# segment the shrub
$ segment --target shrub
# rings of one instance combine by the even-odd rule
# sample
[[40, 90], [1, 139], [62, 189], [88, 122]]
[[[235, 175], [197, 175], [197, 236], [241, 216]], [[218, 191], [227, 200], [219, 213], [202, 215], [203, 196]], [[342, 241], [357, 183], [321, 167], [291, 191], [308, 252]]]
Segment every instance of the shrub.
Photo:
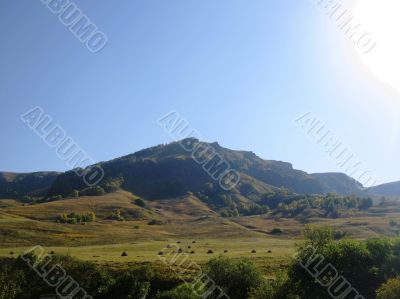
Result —
[[58, 217], [56, 221], [60, 223], [65, 223], [74, 224], [81, 223], [92, 222], [96, 220], [96, 214], [93, 212], [89, 212], [81, 214], [72, 212], [73, 213], [68, 214], [64, 213], [59, 216]]
[[160, 220], [153, 219], [149, 221], [148, 224], [149, 225], [163, 225], [164, 223], [164, 222]]
[[333, 232], [331, 228], [329, 227], [320, 227], [312, 225], [306, 225], [304, 230], [303, 232], [304, 236], [307, 241], [307, 243], [315, 248], [320, 249], [324, 246], [332, 242], [333, 236]]
[[18, 285], [17, 281], [13, 280], [10, 280], [12, 273], [9, 268], [3, 268], [5, 269], [0, 269], [0, 299], [10, 299], [15, 298], [18, 292]]
[[263, 276], [261, 270], [250, 261], [246, 259], [235, 261], [226, 257], [219, 256], [218, 258], [210, 260], [205, 267], [205, 271], [213, 281], [227, 293], [231, 298], [240, 299], [246, 299], [251, 289], [259, 287], [263, 281]]
[[333, 238], [336, 240], [342, 239], [348, 235], [348, 233], [344, 231], [338, 230], [334, 230], [333, 233]]
[[278, 271], [275, 279], [273, 280], [263, 281], [260, 286], [254, 288], [250, 291], [248, 299], [255, 299], [266, 298], [271, 299], [292, 298], [299, 298], [293, 294], [291, 294], [289, 289], [285, 288], [285, 284], [286, 284], [288, 280], [287, 273], [282, 271]]
[[135, 200], [135, 204], [139, 206], [144, 208], [146, 207], [146, 203], [143, 199], [139, 198]]
[[108, 218], [108, 219], [113, 220], [121, 221], [125, 221], [125, 219], [122, 215], [121, 217], [121, 211], [118, 209], [114, 211]]
[[105, 194], [105, 192], [103, 188], [99, 186], [92, 186], [94, 187], [89, 187], [80, 191], [79, 194], [81, 196], [101, 196]]
[[63, 199], [63, 196], [61, 195], [55, 195], [51, 197], [50, 196], [49, 201], [54, 201]]
[[391, 279], [390, 279], [385, 283], [380, 286], [377, 291], [377, 299], [396, 299], [400, 298], [400, 278], [393, 278]]
[[23, 198], [21, 200], [22, 203], [33, 203], [34, 201], [34, 199], [32, 197], [28, 196], [23, 196]]
[[197, 294], [201, 293], [201, 291], [197, 291], [193, 289], [193, 285], [189, 284], [182, 284], [172, 290], [161, 292], [157, 294], [156, 299], [198, 299], [202, 298]]
[[74, 198], [80, 197], [79, 196], [79, 191], [75, 189], [73, 190], [72, 191], [70, 196]]
[[109, 179], [101, 183], [101, 187], [103, 188], [106, 193], [112, 193], [118, 191], [123, 182], [123, 179], [119, 178], [115, 178], [113, 179]]
[[278, 234], [282, 234], [283, 232], [284, 231], [280, 228], [274, 228], [273, 230], [272, 228], [271, 234], [275, 234], [274, 235]]

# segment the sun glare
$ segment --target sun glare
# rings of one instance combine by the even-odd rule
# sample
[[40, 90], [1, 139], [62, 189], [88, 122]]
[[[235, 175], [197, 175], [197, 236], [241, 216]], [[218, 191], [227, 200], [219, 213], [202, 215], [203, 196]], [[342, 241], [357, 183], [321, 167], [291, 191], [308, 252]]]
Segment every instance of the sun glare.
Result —
[[400, 37], [399, 33], [400, 27], [400, 0], [358, 0], [354, 9], [354, 16], [372, 35], [377, 44], [370, 52], [366, 53], [358, 50], [360, 58], [370, 70], [375, 75], [382, 81], [394, 88], [398, 95], [400, 95]]

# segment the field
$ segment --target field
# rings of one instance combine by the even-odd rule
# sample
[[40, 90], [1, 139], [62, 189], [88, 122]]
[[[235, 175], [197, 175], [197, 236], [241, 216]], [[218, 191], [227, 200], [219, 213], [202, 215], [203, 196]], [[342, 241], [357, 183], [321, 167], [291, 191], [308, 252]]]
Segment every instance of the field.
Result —
[[[0, 200], [0, 256], [15, 256], [36, 245], [43, 246], [47, 252], [67, 254], [86, 260], [121, 268], [134, 263], [160, 263], [159, 254], [168, 244], [175, 244], [187, 252], [192, 260], [200, 264], [220, 254], [235, 258], [246, 257], [254, 260], [269, 274], [286, 265], [295, 250], [295, 244], [301, 241], [301, 232], [305, 224], [312, 223], [330, 226], [337, 230], [345, 231], [351, 237], [362, 239], [378, 236], [397, 236], [399, 229], [392, 223], [400, 222], [400, 207], [394, 202], [372, 208], [370, 211], [347, 217], [333, 219], [323, 218], [281, 218], [268, 215], [231, 218], [221, 218], [198, 199], [190, 195], [182, 198], [157, 201], [149, 201], [147, 207], [141, 208], [135, 204], [136, 196], [123, 191], [98, 197], [84, 197], [31, 205], [24, 205], [13, 200]], [[65, 224], [56, 222], [57, 216], [63, 213], [80, 212], [96, 212], [96, 221], [84, 224]], [[108, 220], [110, 212], [119, 209], [126, 221]], [[277, 228], [281, 230], [281, 234], [275, 234], [271, 231]], [[124, 252], [128, 254], [124, 257], [120, 256]]]

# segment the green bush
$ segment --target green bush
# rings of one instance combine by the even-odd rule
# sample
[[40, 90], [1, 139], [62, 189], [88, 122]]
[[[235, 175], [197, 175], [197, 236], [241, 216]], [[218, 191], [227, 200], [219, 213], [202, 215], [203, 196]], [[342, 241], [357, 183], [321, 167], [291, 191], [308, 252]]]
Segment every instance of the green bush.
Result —
[[183, 284], [179, 286], [172, 290], [157, 293], [156, 299], [199, 299], [201, 298], [192, 287], [191, 285], [189, 285]]
[[112, 179], [109, 179], [101, 183], [101, 187], [103, 188], [106, 193], [112, 193], [118, 191], [121, 186], [123, 182], [123, 179], [121, 178], [116, 178]]
[[135, 200], [135, 204], [139, 206], [144, 208], [146, 207], [146, 203], [143, 199], [139, 198]]
[[121, 221], [125, 221], [125, 218], [121, 215], [121, 211], [118, 209], [114, 211], [108, 218], [108, 219], [113, 220]]
[[164, 225], [165, 223], [165, 222], [160, 220], [154, 219], [153, 219], [149, 221], [148, 224], [149, 225]]
[[222, 256], [211, 260], [205, 265], [205, 271], [212, 280], [229, 296], [236, 299], [246, 299], [251, 290], [259, 287], [263, 282], [263, 277], [260, 269], [256, 266], [250, 260], [244, 259], [237, 261]]
[[394, 278], [390, 279], [379, 287], [377, 291], [377, 299], [396, 299], [400, 298], [400, 278]]
[[94, 187], [89, 187], [80, 191], [79, 194], [81, 196], [100, 196], [105, 194], [105, 192], [103, 188], [99, 186], [92, 186]]
[[79, 197], [79, 191], [75, 189], [73, 190], [72, 191], [70, 195], [71, 197], [75, 198]]
[[282, 234], [283, 232], [284, 231], [280, 228], [274, 228], [273, 230], [272, 228], [271, 234], [277, 235], [278, 234]]
[[89, 212], [81, 214], [79, 213], [73, 213], [75, 212], [67, 214], [65, 213], [64, 213], [59, 216], [58, 215], [57, 222], [61, 223], [65, 223], [74, 224], [81, 223], [92, 222], [96, 220], [96, 214], [93, 212]]

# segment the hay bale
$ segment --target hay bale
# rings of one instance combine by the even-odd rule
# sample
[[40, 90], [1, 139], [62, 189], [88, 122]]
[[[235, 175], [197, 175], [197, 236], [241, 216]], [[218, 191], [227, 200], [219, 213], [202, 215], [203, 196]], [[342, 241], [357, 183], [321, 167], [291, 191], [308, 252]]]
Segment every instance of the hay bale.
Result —
[[192, 244], [195, 244], [196, 242], [197, 241], [192, 241]]
[[256, 253], [256, 250], [252, 250], [251, 254], [252, 252], [253, 254]]
[[214, 253], [213, 250], [209, 249], [207, 253], [208, 254], [213, 254]]
[[129, 255], [125, 252], [124, 252], [120, 255], [123, 257], [125, 257]]
[[270, 250], [268, 250], [268, 253], [272, 253], [272, 251]]
[[228, 249], [227, 251], [225, 248], [224, 253], [228, 253]]

